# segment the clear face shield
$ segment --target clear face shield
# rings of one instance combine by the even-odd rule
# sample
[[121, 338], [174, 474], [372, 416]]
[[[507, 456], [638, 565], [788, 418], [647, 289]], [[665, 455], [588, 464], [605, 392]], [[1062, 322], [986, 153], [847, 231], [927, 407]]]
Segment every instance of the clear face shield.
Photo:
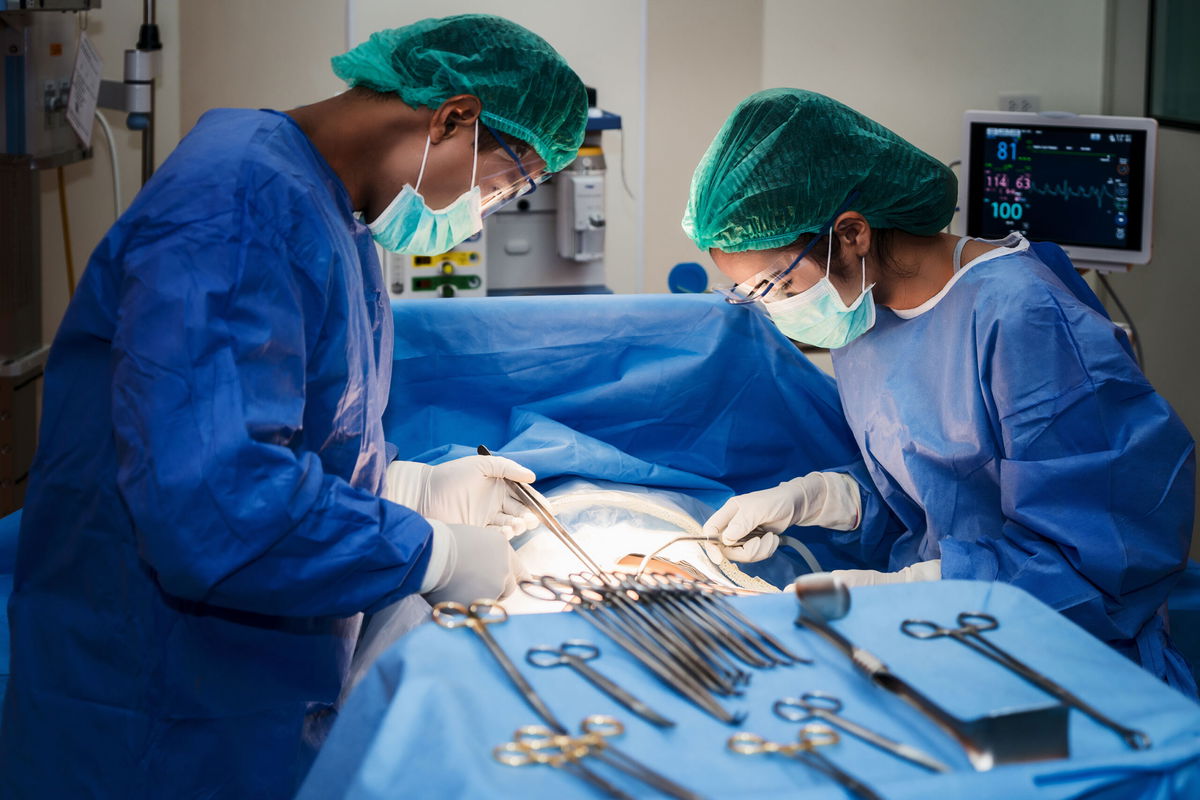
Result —
[[773, 302], [799, 293], [810, 287], [796, 284], [796, 268], [807, 255], [827, 236], [831, 235], [833, 223], [858, 199], [858, 192], [854, 191], [834, 213], [827, 224], [821, 228], [821, 232], [810, 241], [795, 255], [789, 252], [782, 253], [773, 264], [747, 280], [729, 287], [716, 287], [712, 290], [721, 295], [731, 304], [742, 305], [758, 302]]
[[531, 147], [524, 156], [519, 156], [497, 131], [484, 124], [484, 128], [499, 143], [501, 150], [488, 151], [487, 158], [480, 158], [480, 174], [477, 179], [481, 194], [481, 210], [484, 218], [517, 199], [532, 194], [552, 173], [547, 170], [545, 162]]
[[712, 290], [721, 295], [731, 304], [742, 305], [758, 302], [771, 302], [780, 300], [802, 291], [805, 287], [797, 285], [798, 274], [796, 268], [804, 258], [824, 236], [817, 236], [797, 254], [786, 252], [778, 256], [771, 265], [745, 281], [729, 287], [716, 287]]

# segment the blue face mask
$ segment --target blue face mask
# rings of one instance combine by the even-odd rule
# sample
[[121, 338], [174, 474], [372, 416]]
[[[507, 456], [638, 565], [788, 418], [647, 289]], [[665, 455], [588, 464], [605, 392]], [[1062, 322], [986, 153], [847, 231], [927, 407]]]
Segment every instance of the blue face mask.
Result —
[[471, 187], [449, 205], [439, 210], [430, 209], [419, 191], [429, 151], [430, 141], [428, 136], [416, 187], [405, 184], [401, 191], [380, 215], [368, 225], [374, 239], [387, 250], [402, 254], [431, 256], [443, 254], [482, 230], [481, 191], [475, 183], [478, 149], [478, 122], [475, 131], [475, 153], [472, 170]]
[[851, 305], [847, 306], [829, 279], [830, 258], [832, 242], [831, 237], [825, 276], [813, 286], [797, 295], [763, 303], [774, 323], [789, 338], [809, 345], [831, 349], [843, 347], [872, 328], [875, 322], [875, 306], [872, 295], [873, 285], [866, 286], [865, 257], [862, 262], [863, 277], [862, 292]]

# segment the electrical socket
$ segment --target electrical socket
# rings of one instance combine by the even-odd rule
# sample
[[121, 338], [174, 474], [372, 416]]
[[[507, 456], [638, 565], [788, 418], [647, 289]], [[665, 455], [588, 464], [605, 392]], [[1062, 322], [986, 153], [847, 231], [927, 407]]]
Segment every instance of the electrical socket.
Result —
[[1040, 112], [1040, 95], [1032, 93], [1012, 92], [1001, 92], [999, 96], [998, 110], [1002, 111], [1019, 112]]

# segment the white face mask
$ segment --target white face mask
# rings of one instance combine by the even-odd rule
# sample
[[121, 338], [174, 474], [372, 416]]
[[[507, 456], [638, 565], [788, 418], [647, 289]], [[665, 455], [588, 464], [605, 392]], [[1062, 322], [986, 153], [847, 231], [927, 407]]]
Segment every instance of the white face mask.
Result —
[[474, 153], [470, 188], [447, 206], [438, 210], [430, 209], [419, 192], [428, 156], [431, 140], [427, 138], [416, 187], [406, 184], [394, 199], [377, 218], [368, 225], [374, 239], [386, 249], [397, 253], [432, 256], [444, 253], [482, 230], [481, 190], [476, 184], [476, 171], [478, 160], [478, 121], [475, 127]]
[[826, 273], [816, 284], [799, 294], [779, 300], [764, 301], [763, 305], [779, 329], [791, 339], [814, 346], [835, 349], [846, 345], [872, 328], [875, 322], [875, 306], [872, 295], [873, 285], [866, 286], [865, 256], [862, 260], [862, 289], [853, 303], [847, 306], [829, 278], [832, 244], [831, 234], [827, 257]]

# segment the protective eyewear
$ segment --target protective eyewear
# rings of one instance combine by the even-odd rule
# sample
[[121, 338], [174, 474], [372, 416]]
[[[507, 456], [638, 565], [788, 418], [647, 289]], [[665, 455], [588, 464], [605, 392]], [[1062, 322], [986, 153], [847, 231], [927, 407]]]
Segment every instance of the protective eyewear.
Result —
[[500, 146], [508, 162], [501, 168], [481, 176], [478, 181], [481, 191], [481, 212], [485, 218], [516, 199], [530, 195], [553, 174], [546, 169], [545, 161], [535, 153], [531, 152], [521, 159], [500, 134], [488, 125], [481, 123]]
[[727, 287], [715, 287], [713, 291], [723, 296], [728, 304], [741, 305], [780, 299], [787, 295], [788, 277], [796, 267], [817, 245], [825, 237], [831, 234], [833, 225], [841, 214], [848, 210], [852, 203], [858, 199], [859, 193], [855, 189], [837, 209], [815, 237], [782, 269], [774, 267], [761, 271], [749, 280]]

